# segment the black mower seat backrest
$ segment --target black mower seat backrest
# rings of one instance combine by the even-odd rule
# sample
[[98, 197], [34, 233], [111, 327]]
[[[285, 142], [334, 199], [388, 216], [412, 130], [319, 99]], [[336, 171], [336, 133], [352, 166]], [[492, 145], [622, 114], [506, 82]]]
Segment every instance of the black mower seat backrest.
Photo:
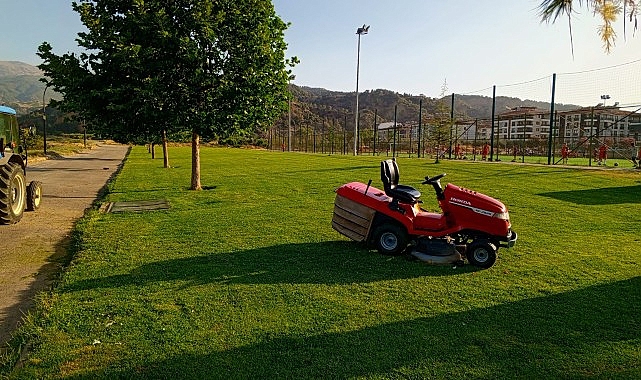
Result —
[[412, 187], [398, 184], [399, 178], [399, 173], [397, 164], [395, 160], [391, 159], [381, 162], [381, 181], [383, 182], [385, 194], [393, 199], [401, 202], [413, 204], [417, 202], [421, 195], [419, 191]]

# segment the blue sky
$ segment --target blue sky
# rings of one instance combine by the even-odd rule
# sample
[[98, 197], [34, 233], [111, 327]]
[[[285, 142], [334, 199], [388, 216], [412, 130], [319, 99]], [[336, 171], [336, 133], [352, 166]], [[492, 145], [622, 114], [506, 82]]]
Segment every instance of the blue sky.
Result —
[[[614, 66], [641, 59], [641, 36], [633, 37], [630, 29], [624, 42], [621, 20], [616, 24], [618, 33], [617, 45], [609, 55], [605, 54], [596, 32], [598, 22], [587, 9], [575, 15], [573, 25], [575, 54], [572, 58], [567, 23], [565, 19], [553, 24], [540, 23], [536, 9], [541, 0], [473, 0], [451, 1], [407, 0], [274, 0], [276, 12], [292, 26], [286, 33], [288, 56], [296, 56], [302, 61], [294, 70], [295, 84], [341, 91], [354, 91], [356, 82], [357, 27], [366, 24], [371, 25], [369, 34], [362, 37], [359, 91], [382, 88], [404, 93], [438, 96], [446, 80], [449, 93], [477, 93], [491, 96], [491, 85], [509, 85], [549, 77], [554, 73], [572, 73]], [[0, 60], [15, 60], [35, 64], [40, 63], [35, 51], [42, 41], [50, 42], [58, 54], [76, 50], [75, 36], [82, 28], [78, 15], [72, 11], [69, 0], [0, 0], [4, 28], [0, 42]], [[598, 84], [573, 95], [590, 103], [601, 92], [625, 92], [626, 102], [641, 101], [641, 95], [632, 90], [604, 89], [605, 84]], [[540, 89], [524, 89], [534, 97], [547, 97], [545, 88], [542, 96], [533, 95]], [[549, 78], [542, 87], [549, 88]]]

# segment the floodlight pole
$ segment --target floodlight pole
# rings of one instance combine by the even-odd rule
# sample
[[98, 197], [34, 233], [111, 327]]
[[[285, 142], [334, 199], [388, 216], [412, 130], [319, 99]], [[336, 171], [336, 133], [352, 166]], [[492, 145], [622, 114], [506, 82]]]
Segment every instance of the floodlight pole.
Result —
[[288, 88], [289, 92], [288, 97], [288, 152], [291, 152], [292, 150], [291, 136], [292, 132], [291, 126], [292, 112], [292, 100], [293, 94], [292, 92], [291, 81], [295, 79], [295, 75], [290, 75], [288, 79]]
[[360, 41], [362, 35], [367, 34], [370, 26], [364, 24], [363, 26], [358, 28], [356, 32], [358, 36], [357, 55], [357, 60], [356, 83], [356, 95], [355, 116], [354, 139], [354, 155], [356, 156], [358, 153], [358, 140], [359, 118], [359, 80], [360, 58]]
[[46, 92], [49, 87], [49, 84], [47, 84], [43, 92], [43, 145], [44, 143], [43, 152], [46, 157], [47, 151], [47, 124], [46, 109], [45, 96]]
[[291, 152], [292, 148], [291, 141], [291, 106], [292, 108], [291, 93], [288, 100], [288, 109], [289, 107], [288, 114], [288, 152]]

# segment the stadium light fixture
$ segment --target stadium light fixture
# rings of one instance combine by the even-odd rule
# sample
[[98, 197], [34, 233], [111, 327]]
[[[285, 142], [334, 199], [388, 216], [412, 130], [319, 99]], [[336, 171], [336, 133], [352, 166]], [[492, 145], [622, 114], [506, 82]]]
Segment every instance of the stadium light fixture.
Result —
[[354, 155], [356, 156], [358, 153], [358, 139], [359, 117], [359, 80], [360, 58], [360, 44], [361, 36], [367, 34], [369, 30], [370, 26], [363, 23], [363, 26], [358, 28], [356, 32], [358, 36], [357, 55], [357, 60], [356, 83], [356, 95], [355, 116], [354, 139]]

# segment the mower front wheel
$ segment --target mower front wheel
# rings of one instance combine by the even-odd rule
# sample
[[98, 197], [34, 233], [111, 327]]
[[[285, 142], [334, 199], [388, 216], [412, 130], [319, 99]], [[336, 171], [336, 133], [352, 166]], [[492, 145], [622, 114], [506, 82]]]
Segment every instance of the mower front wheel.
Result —
[[490, 268], [495, 262], [497, 258], [497, 249], [495, 245], [487, 241], [480, 241], [476, 242], [472, 242], [467, 248], [466, 251], [466, 255], [469, 263], [475, 266], [485, 269]]
[[403, 253], [407, 247], [408, 243], [408, 237], [407, 233], [403, 227], [393, 224], [384, 224], [375, 229], [373, 237], [374, 237], [374, 243], [379, 253], [386, 255], [398, 255]]

